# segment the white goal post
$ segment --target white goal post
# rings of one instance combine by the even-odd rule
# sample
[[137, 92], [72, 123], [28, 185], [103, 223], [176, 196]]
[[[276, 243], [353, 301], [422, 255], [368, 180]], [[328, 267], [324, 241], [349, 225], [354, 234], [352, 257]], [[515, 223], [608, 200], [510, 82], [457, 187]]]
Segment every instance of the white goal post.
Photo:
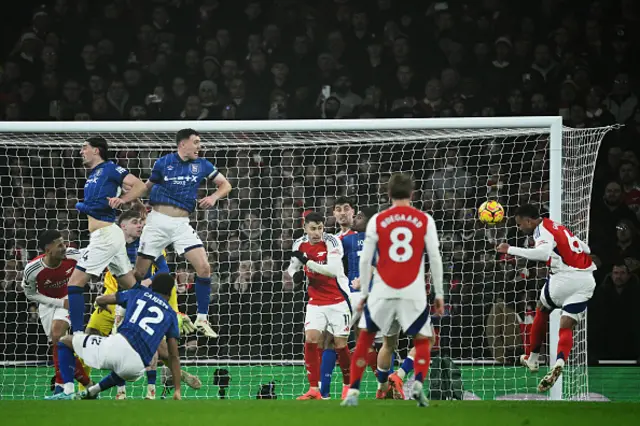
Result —
[[[45, 209], [46, 200], [38, 199], [49, 191], [54, 191], [56, 212], [65, 213], [48, 221], [11, 219], [12, 229], [7, 228], [5, 238], [23, 239], [29, 223], [74, 223], [66, 215], [73, 208], [59, 200], [60, 188], [38, 187], [33, 183], [48, 180], [14, 175], [21, 168], [68, 167], [68, 149], [77, 150], [87, 136], [102, 135], [107, 139], [113, 152], [132, 150], [141, 170], [150, 167], [158, 154], [174, 151], [174, 132], [184, 128], [193, 128], [202, 134], [205, 156], [223, 160], [228, 166], [237, 168], [232, 175], [242, 182], [240, 158], [248, 164], [285, 169], [284, 152], [292, 151], [291, 170], [305, 175], [270, 178], [248, 174], [259, 181], [264, 195], [255, 195], [251, 188], [244, 193], [252, 203], [245, 209], [260, 211], [258, 221], [272, 231], [281, 230], [282, 237], [294, 235], [295, 230], [284, 230], [282, 223], [290, 221], [273, 216], [276, 211], [295, 208], [292, 220], [299, 218], [299, 210], [324, 207], [317, 203], [284, 205], [292, 198], [308, 198], [313, 189], [309, 183], [302, 183], [302, 196], [296, 194], [296, 183], [308, 176], [315, 186], [323, 187], [321, 198], [327, 202], [339, 195], [351, 195], [354, 190], [359, 200], [375, 200], [385, 183], [378, 178], [396, 170], [419, 173], [421, 186], [443, 183], [441, 188], [430, 187], [421, 192], [423, 205], [447, 206], [442, 220], [461, 224], [457, 210], [477, 207], [476, 200], [495, 196], [498, 200], [518, 198], [518, 187], [531, 199], [543, 204], [542, 196], [547, 197], [549, 218], [567, 225], [580, 239], [588, 240], [588, 209], [597, 152], [603, 137], [610, 128], [582, 129], [563, 128], [561, 117], [491, 117], [408, 119], [221, 121], [0, 122], [0, 158], [8, 164], [2, 176], [5, 193], [12, 192], [13, 204], [3, 200], [3, 213], [24, 211], [20, 203], [30, 196], [36, 198], [32, 210]], [[580, 326], [564, 385], [560, 379], [549, 394], [550, 399], [582, 399], [588, 394], [585, 320]], [[197, 368], [201, 365], [299, 365], [300, 353], [272, 350], [274, 357], [266, 358], [237, 347], [237, 354], [213, 357], [209, 354], [189, 357], [185, 362]], [[24, 380], [25, 371], [10, 372], [9, 367], [42, 362], [42, 354], [22, 356], [9, 343], [13, 336], [4, 337], [6, 342], [0, 357], [0, 364], [5, 366], [0, 385], [4, 390], [11, 381], [14, 391], [3, 390], [0, 399], [30, 397], [35, 395], [21, 395], [16, 383]], [[263, 315], [266, 302], [243, 298], [243, 292], [256, 297], [261, 290], [239, 290], [229, 297], [229, 319], [242, 303], [248, 303]], [[547, 362], [555, 359], [559, 325], [559, 312], [551, 315]], [[472, 227], [466, 234], [484, 232], [490, 242], [514, 232], [508, 219], [496, 229], [483, 230]], [[495, 358], [472, 355], [451, 356], [457, 363], [473, 365], [495, 364]], [[299, 312], [268, 312], [272, 322], [299, 317]], [[525, 372], [505, 366], [504, 378], [517, 377], [523, 384]], [[19, 312], [0, 312], [0, 323], [18, 322]], [[258, 340], [260, 345], [270, 345], [270, 335], [290, 336], [276, 329], [279, 324], [274, 322], [271, 334]], [[235, 260], [253, 259], [254, 246], [236, 249], [240, 256]], [[70, 176], [83, 182], [84, 173], [80, 167], [78, 172], [61, 172], [62, 182]], [[499, 389], [490, 395], [529, 393], [530, 389]], [[238, 194], [235, 203], [226, 203], [224, 215], [247, 200]], [[486, 242], [476, 244], [475, 236], [470, 236], [475, 252], [485, 250]], [[28, 182], [32, 187], [28, 192], [18, 188], [12, 182]], [[353, 184], [348, 177], [351, 172], [367, 175]], [[490, 291], [498, 298], [505, 292], [496, 285]], [[509, 181], [496, 183], [493, 176], [508, 175]], [[11, 259], [9, 246], [5, 251], [5, 272]], [[229, 245], [208, 240], [213, 250]], [[481, 338], [489, 326], [483, 322], [470, 327], [482, 327]], [[211, 214], [202, 220], [218, 220], [222, 215]], [[233, 323], [237, 333], [243, 334], [242, 324]], [[229, 282], [241, 272], [229, 270]], [[205, 391], [204, 397], [217, 397], [217, 392]], [[339, 164], [345, 167], [340, 178], [336, 177]], [[286, 194], [278, 192], [290, 178]], [[477, 253], [467, 263], [479, 264]], [[464, 244], [454, 236], [451, 245]], [[296, 330], [302, 335], [302, 324], [294, 324]], [[41, 167], [34, 157], [46, 158]], [[451, 272], [451, 277], [463, 276], [462, 272]], [[19, 306], [5, 301], [2, 307]], [[243, 388], [236, 397], [247, 397]], [[235, 230], [224, 234], [235, 238]], [[227, 255], [216, 252], [216, 260]], [[266, 372], [260, 383], [269, 381]], [[343, 156], [342, 160], [333, 160], [331, 156]], [[452, 235], [460, 229], [454, 223]], [[433, 205], [426, 195], [435, 196]], [[543, 170], [534, 169], [540, 164], [545, 165]], [[129, 161], [127, 156], [114, 160]], [[283, 251], [287, 242], [279, 242]], [[277, 345], [289, 345], [279, 339]], [[253, 220], [248, 212], [248, 224]]]

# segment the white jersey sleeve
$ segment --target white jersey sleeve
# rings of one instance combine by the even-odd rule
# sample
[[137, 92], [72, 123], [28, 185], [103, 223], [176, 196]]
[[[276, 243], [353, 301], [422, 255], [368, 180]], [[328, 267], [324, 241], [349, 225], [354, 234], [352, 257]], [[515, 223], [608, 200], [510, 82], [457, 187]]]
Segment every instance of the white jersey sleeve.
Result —
[[428, 220], [427, 225], [427, 230], [425, 236], [425, 245], [428, 257], [434, 293], [436, 298], [443, 299], [444, 297], [443, 282], [443, 264], [442, 257], [440, 252], [438, 234], [434, 219], [428, 214], [426, 214]]
[[378, 214], [374, 214], [369, 220], [365, 232], [365, 239], [361, 250], [359, 268], [360, 276], [361, 290], [363, 297], [367, 297], [369, 290], [369, 286], [365, 284], [370, 282], [373, 274], [373, 265], [372, 265], [376, 250], [378, 241], [377, 226], [377, 219]]
[[37, 283], [37, 277], [39, 273], [43, 268], [41, 267], [42, 263], [41, 261], [36, 261], [28, 264], [25, 268], [22, 285], [25, 295], [29, 301], [60, 308], [64, 308], [64, 299], [53, 298], [42, 294], [38, 292]]
[[[301, 269], [302, 269], [303, 265], [297, 258], [293, 257], [292, 257], [290, 261], [289, 267], [287, 269], [289, 276], [293, 277], [293, 275]], [[299, 238], [293, 243], [292, 247], [292, 251], [298, 251], [303, 240], [303, 238]]]
[[555, 241], [554, 236], [541, 224], [536, 227], [533, 235], [535, 244], [535, 248], [529, 248], [509, 247], [508, 252], [507, 253], [514, 256], [523, 257], [529, 260], [536, 261], [548, 261], [555, 246]]

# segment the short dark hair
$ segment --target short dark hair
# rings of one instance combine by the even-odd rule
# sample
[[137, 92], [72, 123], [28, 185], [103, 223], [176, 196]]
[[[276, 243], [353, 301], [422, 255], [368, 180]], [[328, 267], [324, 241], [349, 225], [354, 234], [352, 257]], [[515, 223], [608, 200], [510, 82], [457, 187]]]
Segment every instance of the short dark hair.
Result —
[[189, 128], [179, 130], [176, 134], [176, 143], [178, 146], [180, 142], [186, 139], [188, 139], [192, 136], [199, 136], [200, 134], [196, 130]]
[[323, 215], [321, 213], [317, 212], [311, 212], [305, 216], [305, 224], [312, 222], [314, 222], [324, 224], [325, 219]]
[[333, 205], [334, 210], [336, 206], [341, 205], [347, 204], [348, 205], [353, 209], [356, 207], [350, 198], [345, 196], [341, 196], [337, 197]]
[[360, 210], [368, 220], [374, 215], [378, 212], [378, 209], [374, 207], [365, 207]]
[[536, 219], [540, 218], [540, 213], [538, 207], [532, 204], [525, 204], [518, 207], [515, 213], [515, 216], [526, 218]]
[[38, 247], [41, 251], [45, 251], [46, 247], [54, 241], [60, 238], [62, 238], [62, 234], [57, 230], [46, 230], [39, 235], [38, 243]]
[[410, 199], [414, 187], [412, 178], [409, 174], [403, 173], [395, 173], [389, 178], [388, 186], [389, 196], [393, 199], [399, 200], [400, 199]]
[[175, 284], [174, 278], [168, 273], [157, 273], [153, 278], [151, 286], [152, 291], [166, 296], [170, 296], [173, 288]]
[[89, 137], [86, 141], [90, 146], [94, 148], [98, 148], [100, 156], [105, 161], [109, 159], [109, 155], [108, 144], [105, 138], [98, 136], [94, 137]]
[[140, 211], [134, 209], [130, 209], [125, 211], [119, 216], [117, 221], [118, 225], [119, 225], [126, 220], [130, 220], [136, 218], [142, 218]]
[[627, 265], [624, 260], [625, 259], [620, 258], [616, 258], [612, 265], [612, 269], [614, 267], [623, 267], [627, 269], [628, 272], [629, 270], [629, 269]]

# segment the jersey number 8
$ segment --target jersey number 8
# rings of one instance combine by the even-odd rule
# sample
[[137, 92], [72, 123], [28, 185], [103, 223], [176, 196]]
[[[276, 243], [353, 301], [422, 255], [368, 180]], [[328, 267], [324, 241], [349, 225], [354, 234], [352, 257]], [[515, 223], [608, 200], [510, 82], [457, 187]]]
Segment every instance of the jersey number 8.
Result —
[[390, 234], [391, 245], [389, 249], [389, 257], [393, 262], [402, 263], [409, 261], [413, 254], [413, 249], [410, 244], [413, 238], [412, 232], [409, 228], [403, 227], [399, 227], [392, 230]]
[[156, 306], [152, 306], [147, 309], [147, 312], [156, 315], [154, 316], [145, 316], [141, 318], [139, 322], [140, 315], [148, 302], [141, 300], [136, 300], [137, 306], [129, 322], [134, 324], [137, 322], [140, 327], [147, 333], [152, 336], [156, 331], [148, 325], [151, 324], [157, 324], [162, 322], [164, 318], [164, 315], [161, 309]]

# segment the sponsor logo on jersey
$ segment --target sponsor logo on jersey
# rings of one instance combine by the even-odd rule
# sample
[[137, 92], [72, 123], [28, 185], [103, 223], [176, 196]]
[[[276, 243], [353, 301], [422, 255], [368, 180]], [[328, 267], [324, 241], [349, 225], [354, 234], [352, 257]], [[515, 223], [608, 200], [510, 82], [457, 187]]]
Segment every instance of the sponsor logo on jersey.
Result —
[[167, 170], [171, 171], [171, 169], [172, 171], [174, 167], [172, 165], [168, 165], [170, 166], [167, 166]]
[[320, 252], [317, 253], [319, 257], [321, 257], [327, 253], [324, 251]]

